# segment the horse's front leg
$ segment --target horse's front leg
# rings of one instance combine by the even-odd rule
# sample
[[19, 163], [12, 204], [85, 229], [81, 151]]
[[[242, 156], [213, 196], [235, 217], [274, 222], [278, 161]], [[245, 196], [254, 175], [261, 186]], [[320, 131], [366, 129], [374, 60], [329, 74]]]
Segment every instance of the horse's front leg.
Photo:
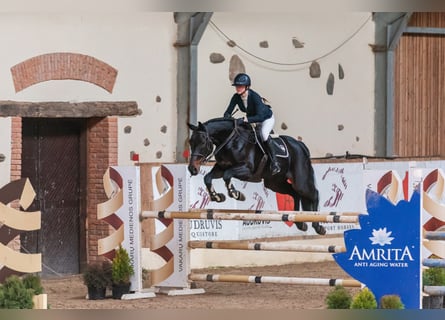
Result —
[[245, 165], [238, 165], [240, 166], [235, 166], [228, 169], [224, 171], [223, 177], [228, 193], [228, 195], [236, 200], [243, 201], [246, 199], [245, 195], [234, 187], [231, 181], [232, 177], [245, 181], [249, 179], [253, 174], [251, 170]]
[[210, 198], [211, 201], [222, 202], [226, 199], [225, 195], [221, 193], [217, 193], [214, 188], [212, 182], [213, 179], [217, 179], [223, 177], [224, 170], [221, 168], [216, 164], [215, 164], [209, 173], [207, 173], [204, 177], [204, 182], [208, 191]]

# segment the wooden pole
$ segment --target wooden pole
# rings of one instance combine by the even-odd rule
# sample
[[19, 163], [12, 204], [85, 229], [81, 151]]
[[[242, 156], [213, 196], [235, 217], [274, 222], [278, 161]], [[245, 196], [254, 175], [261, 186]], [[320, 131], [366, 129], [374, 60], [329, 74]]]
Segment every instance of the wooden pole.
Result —
[[151, 218], [174, 219], [204, 219], [213, 220], [239, 220], [272, 221], [312, 222], [341, 223], [358, 223], [358, 216], [327, 215], [317, 214], [307, 214], [287, 213], [283, 214], [279, 213], [263, 213], [259, 214], [249, 213], [236, 213], [214, 212], [165, 212], [143, 211], [140, 218]]
[[333, 253], [346, 252], [346, 248], [342, 246], [330, 245], [306, 245], [285, 243], [259, 242], [239, 242], [217, 241], [189, 241], [188, 245], [190, 249], [195, 249], [199, 248], [204, 249], [220, 249], [247, 250], [270, 251], [280, 251], [303, 252], [312, 252]]
[[362, 285], [359, 281], [352, 279], [335, 279], [313, 278], [282, 277], [264, 276], [235, 275], [207, 274], [195, 274], [193, 273], [189, 275], [189, 279], [193, 281], [225, 282], [252, 283], [266, 283], [285, 284], [317, 286], [335, 286], [340, 285], [346, 287], [361, 287]]

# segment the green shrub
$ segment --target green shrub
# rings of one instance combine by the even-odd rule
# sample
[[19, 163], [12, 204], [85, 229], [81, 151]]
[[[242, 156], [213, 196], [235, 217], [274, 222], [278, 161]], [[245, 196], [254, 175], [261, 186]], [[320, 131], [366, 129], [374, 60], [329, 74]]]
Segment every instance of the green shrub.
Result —
[[104, 265], [93, 264], [95, 265], [88, 265], [86, 269], [83, 273], [83, 281], [86, 286], [99, 289], [102, 288], [106, 288], [111, 285], [111, 278], [110, 271], [104, 268]]
[[363, 288], [362, 290], [353, 297], [352, 302], [350, 308], [353, 309], [376, 309], [377, 307], [377, 302], [375, 297], [373, 293], [367, 288]]
[[33, 289], [26, 288], [21, 278], [15, 275], [13, 275], [7, 278], [6, 277], [4, 284], [0, 288], [0, 309], [33, 309], [33, 303], [32, 299], [33, 295]]
[[425, 286], [444, 286], [445, 284], [445, 270], [444, 268], [436, 267], [429, 267], [431, 268], [424, 269], [422, 273], [422, 278], [424, 287]]
[[349, 309], [350, 306], [352, 301], [352, 297], [350, 293], [342, 286], [336, 285], [333, 290], [329, 292], [325, 300], [328, 309]]
[[34, 295], [39, 295], [43, 293], [43, 288], [41, 284], [41, 280], [39, 276], [34, 274], [26, 274], [22, 279], [24, 286], [29, 289], [32, 289]]
[[120, 245], [118, 249], [116, 250], [116, 254], [112, 262], [112, 280], [113, 284], [126, 284], [130, 283], [130, 277], [134, 274], [134, 270], [132, 265], [127, 251]]
[[381, 297], [379, 305], [380, 309], [404, 309], [404, 306], [399, 296], [397, 295], [385, 295]]

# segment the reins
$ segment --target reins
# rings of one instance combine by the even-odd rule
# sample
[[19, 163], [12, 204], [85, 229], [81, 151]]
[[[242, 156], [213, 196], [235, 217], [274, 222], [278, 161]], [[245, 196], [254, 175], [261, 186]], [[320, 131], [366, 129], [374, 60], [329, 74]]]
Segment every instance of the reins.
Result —
[[[214, 156], [221, 151], [222, 148], [234, 137], [235, 133], [239, 133], [237, 131], [237, 124], [235, 119], [234, 122], [234, 128], [229, 136], [225, 139], [223, 143], [218, 146], [202, 161], [203, 163], [208, 162], [208, 160]], [[208, 134], [207, 132], [207, 138], [211, 140]]]
[[[209, 161], [213, 157], [221, 151], [229, 142], [236, 135], [244, 139], [243, 135], [239, 130], [238, 119], [233, 119], [234, 127], [232, 131], [223, 142], [219, 145], [206, 156], [203, 154], [198, 153], [194, 153], [191, 155], [201, 157], [202, 159], [200, 162], [203, 164]], [[199, 134], [205, 135], [206, 143], [208, 149], [214, 149], [209, 145], [215, 145], [211, 138], [208, 132], [199, 132]], [[252, 126], [253, 131], [255, 136], [255, 141], [260, 147], [264, 154], [264, 151], [259, 140], [256, 132]], [[251, 144], [248, 138], [244, 140]]]

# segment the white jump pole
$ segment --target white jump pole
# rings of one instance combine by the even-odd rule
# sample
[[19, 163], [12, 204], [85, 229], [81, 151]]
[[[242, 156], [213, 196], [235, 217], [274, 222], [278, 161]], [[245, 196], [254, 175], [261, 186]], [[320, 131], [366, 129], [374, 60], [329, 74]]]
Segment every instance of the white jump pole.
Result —
[[329, 215], [315, 214], [309, 214], [289, 213], [284, 214], [276, 213], [263, 213], [259, 214], [249, 213], [232, 213], [208, 211], [206, 212], [184, 212], [174, 211], [170, 212], [158, 211], [160, 212], [152, 211], [142, 211], [141, 218], [177, 219], [196, 219], [219, 220], [237, 220], [260, 221], [281, 221], [304, 222], [315, 222], [338, 223], [358, 223], [358, 216]]
[[188, 241], [188, 247], [192, 249], [218, 249], [241, 250], [270, 251], [279, 251], [302, 252], [310, 252], [333, 253], [346, 252], [346, 248], [342, 246], [332, 245], [313, 245], [293, 244], [285, 243], [263, 242], [245, 242], [213, 241]]

